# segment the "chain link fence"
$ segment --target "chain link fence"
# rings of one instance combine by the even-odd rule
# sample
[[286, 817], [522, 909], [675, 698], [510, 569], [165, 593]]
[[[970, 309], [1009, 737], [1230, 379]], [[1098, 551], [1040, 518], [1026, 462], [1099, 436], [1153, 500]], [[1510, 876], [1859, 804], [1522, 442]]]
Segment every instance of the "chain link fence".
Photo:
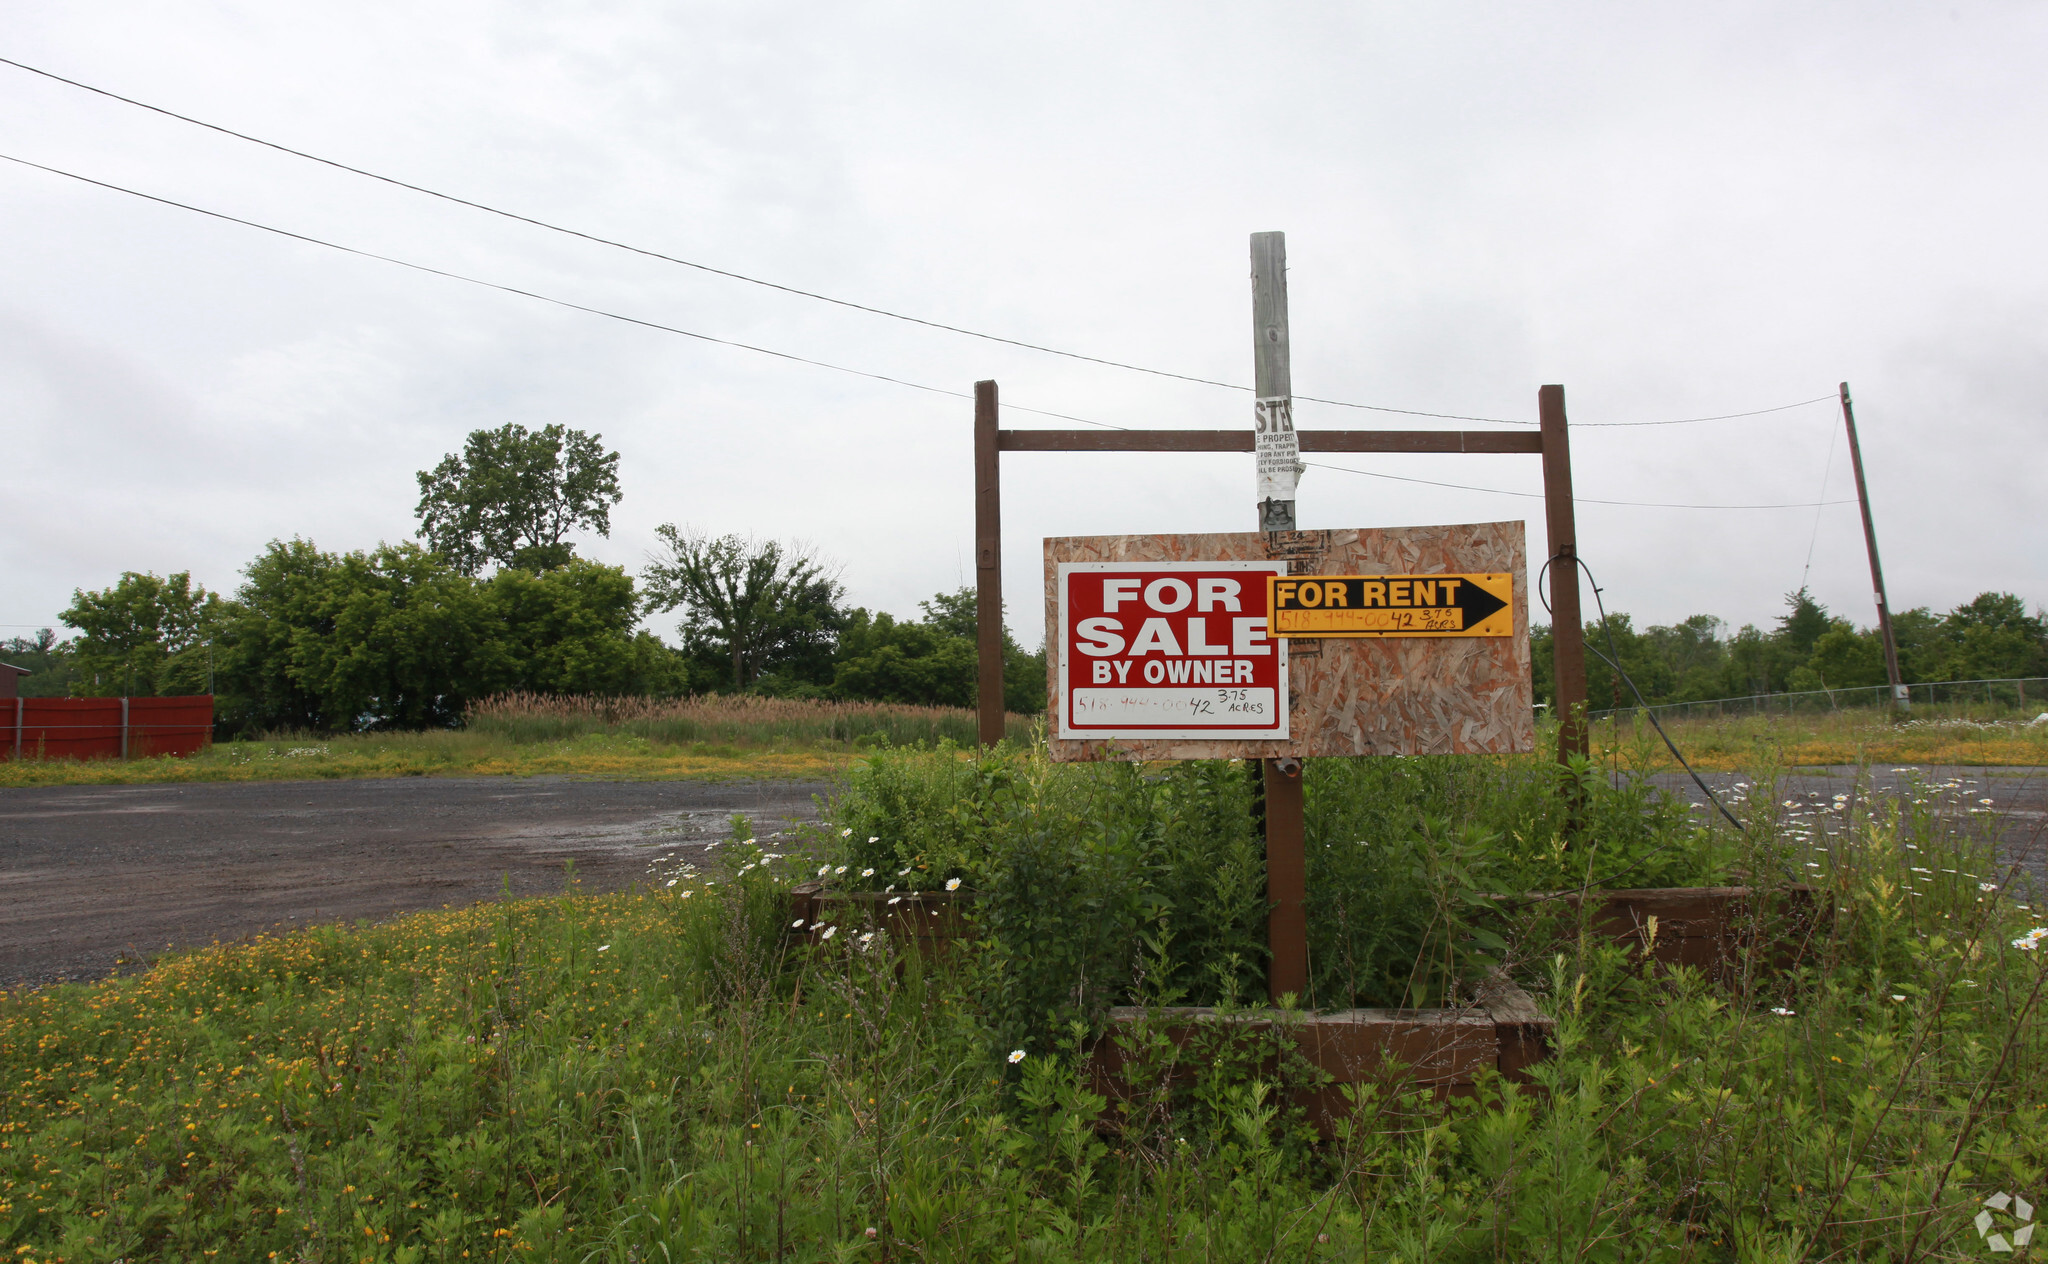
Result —
[[[1709, 719], [1753, 716], [1810, 714], [1856, 710], [1882, 710], [1892, 705], [1892, 688], [1887, 685], [1852, 688], [1764, 694], [1741, 697], [1605, 709], [1588, 713], [1592, 720], [1623, 716], [1646, 710], [1663, 719]], [[2036, 711], [2048, 715], [2048, 676], [1990, 680], [1930, 682], [1904, 686], [1908, 710], [1928, 709], [1940, 714], [1966, 714], [1976, 718], [2031, 718]]]

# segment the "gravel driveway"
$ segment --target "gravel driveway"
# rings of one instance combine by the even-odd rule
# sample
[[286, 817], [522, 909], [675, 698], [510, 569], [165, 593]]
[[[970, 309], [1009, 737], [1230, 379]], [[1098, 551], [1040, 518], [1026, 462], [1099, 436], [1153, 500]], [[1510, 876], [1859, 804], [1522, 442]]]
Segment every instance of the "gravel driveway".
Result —
[[621, 890], [642, 875], [651, 856], [728, 837], [732, 813], [746, 813], [764, 841], [818, 818], [815, 797], [831, 789], [819, 782], [604, 781], [576, 778], [439, 778], [0, 789], [0, 987], [97, 977], [170, 946], [187, 947], [276, 927], [371, 918], [492, 898], [506, 888], [521, 896], [559, 892], [570, 861], [585, 891]]

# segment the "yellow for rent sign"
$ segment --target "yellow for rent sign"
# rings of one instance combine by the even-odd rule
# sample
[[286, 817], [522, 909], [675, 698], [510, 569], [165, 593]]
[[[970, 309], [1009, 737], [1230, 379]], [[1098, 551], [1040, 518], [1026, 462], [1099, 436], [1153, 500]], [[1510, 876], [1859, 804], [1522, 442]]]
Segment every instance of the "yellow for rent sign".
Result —
[[1268, 577], [1268, 609], [1273, 637], [1330, 638], [1424, 637], [1503, 637], [1513, 635], [1512, 575], [1505, 573], [1464, 574], [1296, 575]]

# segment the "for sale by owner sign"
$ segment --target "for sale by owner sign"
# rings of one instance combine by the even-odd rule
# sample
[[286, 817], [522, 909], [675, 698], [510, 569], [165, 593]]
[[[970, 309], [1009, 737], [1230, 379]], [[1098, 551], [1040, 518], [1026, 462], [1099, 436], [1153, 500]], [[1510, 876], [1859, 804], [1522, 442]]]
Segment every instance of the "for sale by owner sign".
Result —
[[1287, 644], [1268, 635], [1269, 576], [1288, 574], [1285, 561], [1216, 561], [1212, 562], [1066, 562], [1057, 567], [1058, 645], [1057, 737], [1072, 740], [1195, 738], [1282, 739], [1289, 737]]
[[1043, 542], [1043, 602], [1049, 711], [1047, 753], [1053, 761], [1227, 759], [1516, 752], [1534, 746], [1524, 524], [1511, 521], [1391, 528], [1056, 537]]

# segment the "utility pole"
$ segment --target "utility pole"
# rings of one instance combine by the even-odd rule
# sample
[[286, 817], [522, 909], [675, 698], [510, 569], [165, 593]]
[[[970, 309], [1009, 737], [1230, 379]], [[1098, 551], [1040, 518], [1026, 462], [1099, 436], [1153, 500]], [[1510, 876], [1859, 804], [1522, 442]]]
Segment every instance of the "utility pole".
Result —
[[1910, 695], [1903, 681], [1891, 622], [1858, 438], [1849, 385], [1842, 381], [1839, 390], [1866, 545], [1888, 677], [1895, 706], [1903, 711], [1910, 706]]
[[[1254, 329], [1256, 506], [1260, 529], [1270, 534], [1296, 530], [1295, 491], [1302, 468], [1291, 413], [1291, 383], [1284, 233], [1262, 231], [1251, 236]], [[1264, 759], [1262, 785], [1269, 910], [1269, 996], [1276, 1001], [1287, 995], [1305, 998], [1309, 982], [1305, 911], [1305, 830], [1302, 765], [1298, 758]]]

